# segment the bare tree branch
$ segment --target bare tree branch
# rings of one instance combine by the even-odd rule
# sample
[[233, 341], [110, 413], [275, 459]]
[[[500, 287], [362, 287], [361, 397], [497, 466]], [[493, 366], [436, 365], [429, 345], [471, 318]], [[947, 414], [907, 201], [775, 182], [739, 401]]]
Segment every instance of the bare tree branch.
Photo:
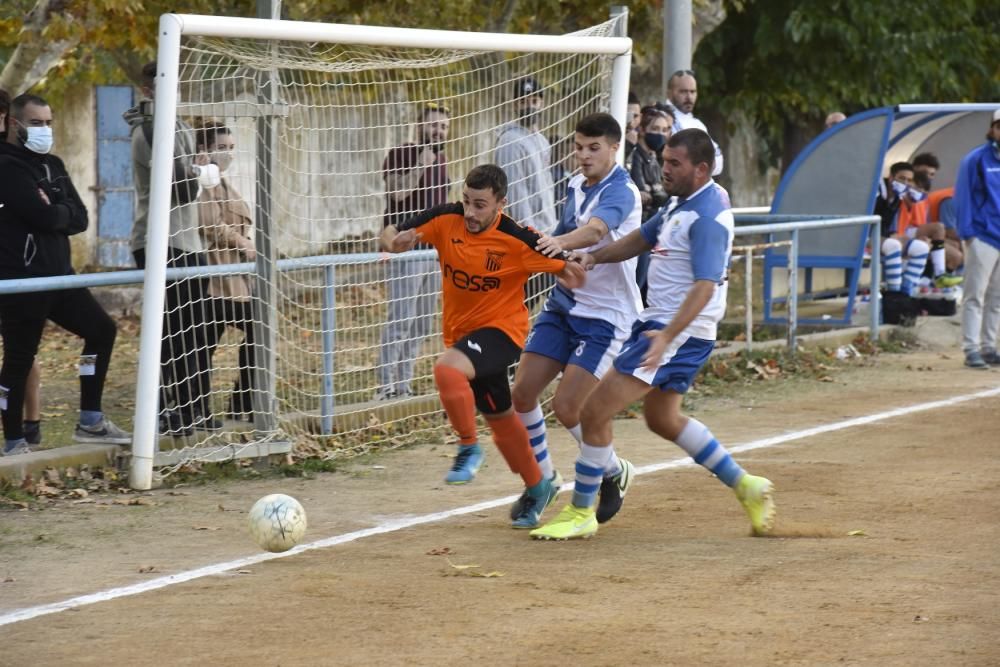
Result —
[[58, 64], [65, 54], [79, 44], [79, 38], [54, 42], [47, 42], [43, 33], [51, 15], [65, 8], [66, 0], [38, 0], [32, 9], [26, 16], [17, 46], [0, 74], [0, 88], [6, 90], [13, 96], [23, 93], [42, 80], [49, 71]]

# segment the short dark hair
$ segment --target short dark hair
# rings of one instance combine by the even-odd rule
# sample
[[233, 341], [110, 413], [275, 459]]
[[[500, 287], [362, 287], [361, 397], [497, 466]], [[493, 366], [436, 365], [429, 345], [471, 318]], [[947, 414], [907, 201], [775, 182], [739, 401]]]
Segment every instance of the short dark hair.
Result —
[[690, 69], [678, 69], [672, 73], [668, 80], [668, 89], [672, 87], [674, 83], [674, 81], [684, 76], [690, 76], [696, 79], [696, 75], [694, 71]]
[[669, 148], [685, 147], [689, 160], [695, 165], [703, 163], [707, 164], [710, 173], [714, 169], [715, 147], [708, 133], [698, 128], [689, 128], [673, 134], [666, 144]]
[[494, 164], [478, 165], [468, 172], [465, 181], [465, 185], [472, 189], [484, 189], [488, 188], [492, 190], [498, 200], [503, 199], [507, 195], [508, 181], [507, 176], [502, 168]]
[[920, 171], [916, 171], [914, 175], [914, 183], [919, 189], [929, 191], [931, 188], [932, 184], [931, 180], [925, 172]]
[[197, 127], [196, 132], [196, 144], [206, 149], [211, 145], [217, 143], [218, 135], [227, 135], [232, 134], [230, 130], [224, 123], [217, 121], [206, 121]]
[[605, 113], [595, 113], [582, 118], [577, 124], [575, 128], [575, 132], [590, 138], [603, 137], [607, 139], [612, 143], [620, 143], [622, 136], [622, 132], [621, 127], [617, 120], [609, 114]]
[[157, 75], [157, 61], [154, 60], [144, 65], [141, 71], [141, 77], [142, 85], [149, 88], [154, 88]]
[[10, 110], [10, 115], [18, 120], [23, 120], [23, 111], [26, 106], [30, 104], [42, 107], [49, 106], [46, 100], [36, 95], [25, 93], [15, 97], [11, 103]]
[[641, 106], [641, 102], [640, 99], [636, 93], [632, 91], [629, 91], [627, 101], [628, 105], [636, 104]]
[[895, 163], [890, 166], [890, 175], [893, 176], [897, 175], [901, 171], [914, 171], [913, 166], [910, 162], [901, 161]]
[[933, 154], [928, 152], [924, 152], [913, 157], [912, 162], [913, 167], [924, 166], [930, 167], [934, 169], [940, 169], [940, 163], [937, 157]]

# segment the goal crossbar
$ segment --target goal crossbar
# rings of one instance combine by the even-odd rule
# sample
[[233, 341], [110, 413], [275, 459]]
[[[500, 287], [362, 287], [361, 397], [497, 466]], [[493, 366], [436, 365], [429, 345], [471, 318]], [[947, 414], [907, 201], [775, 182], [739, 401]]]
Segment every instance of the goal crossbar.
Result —
[[632, 40], [626, 37], [585, 37], [570, 35], [552, 36], [416, 29], [345, 24], [324, 24], [294, 21], [178, 14], [162, 15], [160, 35], [164, 35], [165, 21], [174, 23], [179, 34], [205, 37], [244, 38], [317, 42], [409, 48], [439, 48], [481, 52], [490, 51], [600, 54], [607, 55], [624, 55], [631, 52]]

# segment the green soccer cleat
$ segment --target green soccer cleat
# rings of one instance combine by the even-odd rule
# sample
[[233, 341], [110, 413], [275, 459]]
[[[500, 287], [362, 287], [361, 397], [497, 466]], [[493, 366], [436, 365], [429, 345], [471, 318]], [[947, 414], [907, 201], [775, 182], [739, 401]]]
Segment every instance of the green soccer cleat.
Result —
[[530, 536], [535, 539], [552, 540], [563, 540], [588, 538], [596, 534], [598, 527], [594, 508], [580, 508], [568, 503], [557, 516], [546, 524], [531, 531]]
[[745, 474], [739, 481], [734, 490], [739, 500], [745, 509], [751, 522], [753, 534], [759, 536], [768, 534], [773, 528], [776, 510], [773, 498], [774, 486], [770, 480], [762, 477]]
[[944, 273], [934, 278], [934, 286], [938, 288], [944, 288], [955, 287], [963, 283], [964, 277], [948, 273]]
[[[510, 507], [510, 519], [515, 520], [523, 514], [529, 493], [526, 489], [521, 495]], [[550, 481], [557, 494], [564, 482], [563, 478], [558, 471], [554, 471]]]

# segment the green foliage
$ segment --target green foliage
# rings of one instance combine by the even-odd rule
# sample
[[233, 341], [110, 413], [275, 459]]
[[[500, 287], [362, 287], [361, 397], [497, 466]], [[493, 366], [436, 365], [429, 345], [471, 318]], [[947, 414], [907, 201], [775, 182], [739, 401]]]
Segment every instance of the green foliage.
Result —
[[931, 3], [900, 3], [881, 0], [837, 0], [822, 3], [791, 0], [726, 0], [727, 20], [700, 43], [695, 59], [700, 86], [709, 91], [724, 116], [744, 111], [773, 144], [780, 144], [785, 124], [815, 129], [829, 110], [839, 109], [849, 113], [869, 108], [912, 102], [953, 102], [994, 101], [1000, 97], [1000, 64], [995, 56], [1000, 48], [1000, 3], [969, 0], [942, 0]]

